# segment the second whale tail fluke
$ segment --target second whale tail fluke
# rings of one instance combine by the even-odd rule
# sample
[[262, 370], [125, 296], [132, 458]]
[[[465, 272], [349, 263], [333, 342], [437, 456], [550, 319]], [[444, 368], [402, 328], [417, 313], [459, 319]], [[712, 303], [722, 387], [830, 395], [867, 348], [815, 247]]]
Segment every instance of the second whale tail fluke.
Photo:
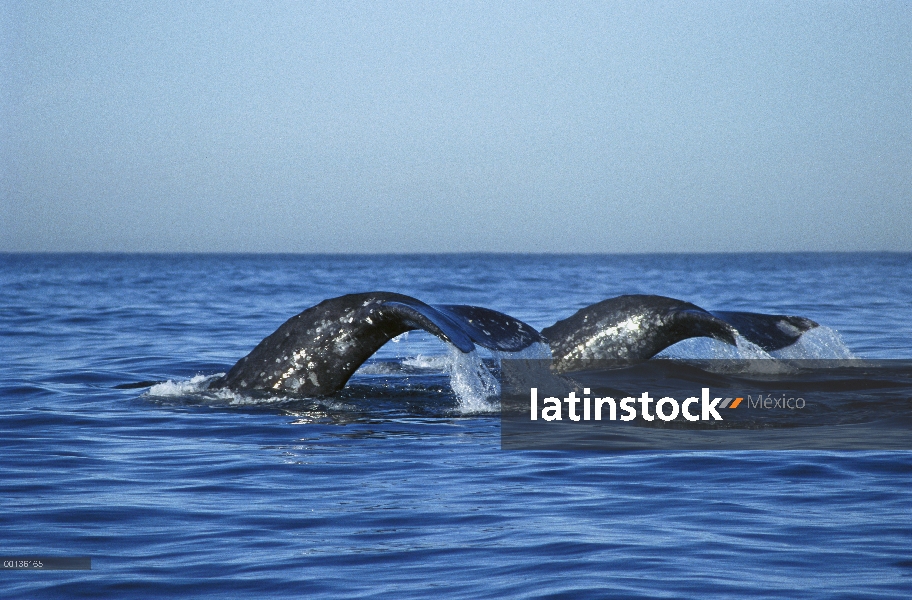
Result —
[[720, 311], [709, 312], [691, 303], [667, 297], [651, 295], [626, 295], [613, 298], [585, 307], [570, 317], [542, 330], [550, 344], [554, 360], [555, 370], [564, 372], [585, 369], [591, 360], [610, 360], [622, 362], [635, 362], [649, 359], [673, 344], [692, 337], [709, 337], [735, 346], [738, 335], [767, 352], [780, 350], [797, 342], [804, 333], [819, 326], [815, 321], [804, 317], [746, 312]]
[[736, 329], [723, 320], [693, 304], [667, 297], [650, 295], [626, 295], [613, 298], [585, 307], [569, 317], [541, 331], [551, 346], [555, 371], [564, 372], [586, 369], [588, 361], [609, 359], [624, 362], [635, 362], [648, 359], [677, 342], [694, 337], [711, 337], [732, 345], [736, 343]]
[[230, 369], [227, 374], [211, 384], [209, 389], [260, 390], [295, 393], [310, 396], [327, 396], [341, 390], [359, 367], [389, 340], [407, 331], [422, 329], [453, 345], [464, 353], [472, 352], [476, 345], [498, 351], [518, 351], [543, 340], [535, 329], [512, 317], [486, 308], [457, 305], [434, 307], [409, 296], [388, 292], [371, 292], [348, 295], [326, 300], [289, 319]]

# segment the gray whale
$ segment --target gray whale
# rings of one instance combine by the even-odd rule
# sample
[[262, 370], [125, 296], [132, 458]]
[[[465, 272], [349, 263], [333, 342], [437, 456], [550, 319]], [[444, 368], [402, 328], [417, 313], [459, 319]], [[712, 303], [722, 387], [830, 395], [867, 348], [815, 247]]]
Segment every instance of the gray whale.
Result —
[[292, 317], [262, 341], [223, 376], [211, 382], [209, 389], [257, 390], [327, 397], [341, 390], [357, 369], [389, 340], [405, 332], [418, 329], [429, 332], [467, 354], [479, 346], [495, 351], [518, 352], [536, 343], [549, 344], [553, 358], [553, 370], [559, 373], [583, 369], [590, 359], [606, 359], [628, 362], [647, 360], [676, 342], [695, 337], [709, 337], [734, 345], [737, 333], [769, 352], [795, 343], [803, 333], [818, 324], [803, 317], [742, 312], [709, 312], [693, 304], [676, 299], [650, 295], [625, 295], [595, 303], [539, 332], [519, 319], [487, 308], [464, 305], [429, 305], [412, 297], [390, 292], [369, 292], [328, 299]]

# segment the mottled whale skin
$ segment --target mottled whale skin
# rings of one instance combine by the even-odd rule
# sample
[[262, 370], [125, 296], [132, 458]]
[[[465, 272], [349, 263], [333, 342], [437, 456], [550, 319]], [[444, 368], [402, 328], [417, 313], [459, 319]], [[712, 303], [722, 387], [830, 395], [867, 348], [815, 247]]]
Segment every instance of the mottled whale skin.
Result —
[[559, 373], [585, 369], [589, 360], [615, 360], [621, 362], [635, 362], [648, 359], [670, 346], [685, 339], [706, 336], [734, 345], [736, 331], [731, 325], [694, 304], [662, 296], [646, 295], [624, 295], [593, 304], [543, 330], [542, 334], [550, 344], [555, 368]]
[[388, 292], [370, 292], [329, 299], [292, 317], [261, 342], [222, 377], [210, 384], [209, 389], [259, 390], [325, 397], [341, 390], [360, 365], [392, 338], [411, 330], [422, 329], [453, 345], [463, 352], [472, 352], [476, 344], [492, 350], [518, 351], [543, 340], [535, 329], [512, 317], [486, 308], [460, 305], [431, 306], [409, 296]]

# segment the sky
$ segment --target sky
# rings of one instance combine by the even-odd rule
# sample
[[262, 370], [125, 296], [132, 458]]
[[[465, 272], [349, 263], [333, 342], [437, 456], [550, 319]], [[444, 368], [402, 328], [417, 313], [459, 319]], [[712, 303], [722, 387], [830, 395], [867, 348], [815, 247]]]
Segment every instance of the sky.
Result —
[[610, 2], [580, 3], [402, 2], [9, 2], [0, 3], [0, 251], [207, 252], [615, 252], [912, 251], [912, 2]]

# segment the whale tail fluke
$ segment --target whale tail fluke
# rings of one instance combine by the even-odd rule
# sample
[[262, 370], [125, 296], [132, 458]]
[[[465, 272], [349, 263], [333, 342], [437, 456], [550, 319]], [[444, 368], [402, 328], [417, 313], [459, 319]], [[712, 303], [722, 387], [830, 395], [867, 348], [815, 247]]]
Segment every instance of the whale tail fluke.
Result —
[[542, 330], [552, 349], [555, 371], [566, 372], [585, 369], [589, 360], [613, 360], [621, 362], [636, 362], [648, 359], [670, 346], [685, 339], [706, 336], [734, 345], [736, 331], [730, 324], [693, 304], [672, 298], [650, 295], [624, 295], [585, 307], [570, 317]]
[[407, 331], [422, 329], [453, 345], [464, 353], [472, 352], [476, 345], [496, 350], [519, 350], [542, 339], [533, 328], [507, 315], [485, 308], [458, 305], [434, 307], [408, 296], [389, 292], [370, 292], [348, 295], [326, 300], [289, 319], [230, 369], [226, 375], [210, 384], [210, 389], [261, 390], [315, 396], [326, 396], [341, 390], [357, 369], [389, 340]]

